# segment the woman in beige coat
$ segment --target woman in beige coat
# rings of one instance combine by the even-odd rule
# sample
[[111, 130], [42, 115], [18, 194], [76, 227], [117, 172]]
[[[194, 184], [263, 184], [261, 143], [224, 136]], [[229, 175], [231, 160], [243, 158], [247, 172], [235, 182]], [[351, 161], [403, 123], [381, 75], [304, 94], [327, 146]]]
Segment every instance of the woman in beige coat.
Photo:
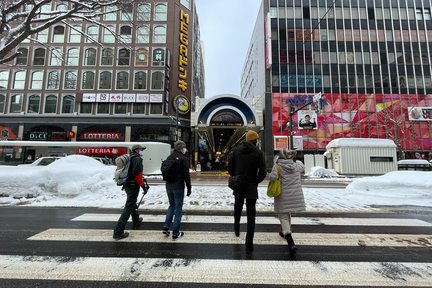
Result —
[[[281, 185], [281, 194], [274, 199], [274, 210], [277, 214], [281, 224], [282, 232], [279, 232], [280, 236], [286, 239], [289, 246], [289, 251], [290, 257], [295, 258], [296, 254], [297, 248], [292, 237], [291, 224], [291, 213], [305, 211], [305, 204], [303, 192], [301, 184], [301, 175], [304, 171], [304, 165], [300, 160], [295, 161], [294, 158], [296, 154], [295, 150], [282, 149], [279, 153], [279, 156], [269, 175], [269, 180], [272, 181], [276, 180], [279, 174]], [[280, 167], [280, 172], [278, 173], [277, 165]]]

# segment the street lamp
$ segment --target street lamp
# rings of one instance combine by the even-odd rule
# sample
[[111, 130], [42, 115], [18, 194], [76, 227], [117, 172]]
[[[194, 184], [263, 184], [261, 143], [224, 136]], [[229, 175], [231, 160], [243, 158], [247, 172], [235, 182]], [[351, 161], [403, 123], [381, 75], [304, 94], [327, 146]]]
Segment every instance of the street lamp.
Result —
[[179, 123], [178, 108], [179, 110], [178, 104], [179, 100], [178, 102], [176, 98], [174, 101], [175, 101], [176, 115], [176, 135], [175, 140], [178, 141], [178, 136], [179, 132], [178, 129]]

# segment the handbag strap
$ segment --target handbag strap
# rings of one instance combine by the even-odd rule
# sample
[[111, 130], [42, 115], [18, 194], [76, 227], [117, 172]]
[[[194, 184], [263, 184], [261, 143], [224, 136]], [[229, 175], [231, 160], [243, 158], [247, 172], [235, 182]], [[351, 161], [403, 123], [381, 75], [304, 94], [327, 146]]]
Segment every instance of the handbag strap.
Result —
[[278, 173], [278, 180], [280, 177], [280, 166], [277, 162], [276, 165], [276, 169]]

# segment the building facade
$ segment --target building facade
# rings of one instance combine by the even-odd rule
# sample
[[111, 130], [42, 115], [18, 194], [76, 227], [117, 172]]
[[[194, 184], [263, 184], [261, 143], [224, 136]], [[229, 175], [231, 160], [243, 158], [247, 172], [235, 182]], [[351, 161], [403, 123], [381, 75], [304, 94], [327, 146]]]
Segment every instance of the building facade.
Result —
[[[274, 148], [287, 146], [290, 131], [288, 123], [290, 106], [300, 110], [293, 115], [292, 132], [294, 136], [294, 146], [305, 153], [322, 153], [331, 140], [344, 137], [377, 138], [392, 139], [398, 147], [399, 158], [432, 157], [432, 58], [432, 2], [428, 0], [399, 0], [395, 1], [373, 0], [264, 0], [260, 10], [242, 76], [242, 97], [262, 97], [265, 104], [265, 144], [267, 156], [271, 156]], [[317, 111], [317, 105], [309, 104], [317, 93], [324, 95], [320, 101], [321, 111]]]
[[[198, 20], [194, 0], [180, 0], [160, 1], [150, 0], [145, 1], [132, 1], [132, 4], [106, 8], [105, 13], [99, 20], [105, 27], [75, 19], [57, 24], [35, 35], [15, 48], [22, 53], [9, 65], [0, 65], [0, 140], [88, 141], [158, 141], [172, 144], [177, 138], [190, 142], [190, 116], [196, 97], [204, 97], [204, 70]], [[61, 1], [53, 1], [43, 7], [46, 11], [70, 9]]]

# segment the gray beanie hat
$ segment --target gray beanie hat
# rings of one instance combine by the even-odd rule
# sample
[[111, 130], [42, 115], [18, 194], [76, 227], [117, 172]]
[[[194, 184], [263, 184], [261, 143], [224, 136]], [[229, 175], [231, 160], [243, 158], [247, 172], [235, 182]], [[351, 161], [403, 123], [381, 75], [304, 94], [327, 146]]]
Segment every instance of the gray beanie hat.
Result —
[[184, 142], [180, 140], [179, 140], [175, 142], [174, 145], [174, 149], [180, 152], [182, 152], [180, 151], [184, 148], [186, 148], [186, 146], [185, 142]]
[[279, 151], [279, 158], [286, 159], [291, 159], [295, 157], [297, 153], [297, 151], [295, 150], [290, 150], [286, 148], [285, 148]]

